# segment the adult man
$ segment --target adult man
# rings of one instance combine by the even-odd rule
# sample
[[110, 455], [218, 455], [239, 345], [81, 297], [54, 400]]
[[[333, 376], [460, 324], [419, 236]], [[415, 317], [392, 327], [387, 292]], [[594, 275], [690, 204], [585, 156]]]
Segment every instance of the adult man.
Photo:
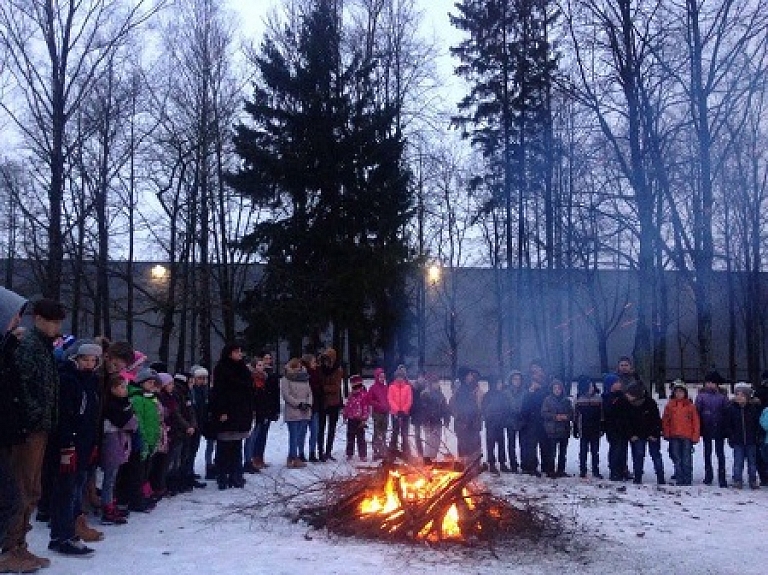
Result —
[[547, 395], [546, 385], [547, 379], [546, 373], [540, 360], [532, 360], [529, 365], [530, 381], [529, 386], [522, 399], [521, 416], [522, 423], [521, 436], [521, 469], [523, 473], [535, 476], [541, 475], [537, 468], [539, 464], [539, 454], [542, 461], [546, 460], [548, 455], [547, 449], [548, 445], [541, 412], [543, 403]]
[[457, 371], [460, 384], [458, 388], [451, 398], [449, 406], [454, 419], [454, 429], [457, 439], [457, 447], [458, 457], [466, 463], [470, 464], [481, 455], [482, 449], [481, 435], [482, 423], [482, 416], [478, 394], [478, 386], [479, 374], [476, 370], [466, 367], [462, 367]]
[[624, 390], [628, 389], [630, 385], [639, 381], [640, 381], [635, 371], [631, 358], [628, 356], [621, 356], [618, 361], [617, 366], [617, 374]]
[[[19, 341], [13, 333], [20, 323], [27, 300], [13, 292], [0, 286], [0, 324], [4, 329], [0, 342], [0, 542], [4, 541], [10, 525], [21, 509], [21, 497], [11, 465], [11, 454], [13, 445], [23, 440], [23, 427], [19, 405], [19, 391], [17, 385], [18, 381], [14, 358]], [[6, 552], [0, 558], [0, 572], [32, 572], [38, 570], [38, 564], [29, 560]]]
[[14, 518], [2, 546], [5, 553], [10, 555], [10, 559], [25, 559], [39, 567], [50, 566], [50, 560], [33, 554], [27, 549], [26, 534], [31, 529], [30, 518], [40, 496], [42, 466], [49, 432], [57, 425], [57, 410], [59, 379], [53, 351], [53, 342], [60, 334], [65, 312], [61, 303], [50, 299], [40, 299], [33, 305], [34, 327], [21, 341], [14, 356], [19, 378], [22, 416], [29, 433], [23, 442], [13, 446], [11, 452], [11, 463], [22, 498], [21, 508]]

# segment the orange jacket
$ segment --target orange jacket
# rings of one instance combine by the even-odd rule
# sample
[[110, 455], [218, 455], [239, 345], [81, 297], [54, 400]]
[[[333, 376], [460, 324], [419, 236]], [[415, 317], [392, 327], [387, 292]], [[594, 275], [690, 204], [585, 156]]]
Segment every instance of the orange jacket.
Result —
[[695, 406], [689, 398], [677, 399], [672, 398], [667, 404], [664, 410], [662, 420], [663, 434], [666, 439], [677, 438], [682, 438], [689, 439], [694, 443], [698, 443], [700, 436], [700, 422], [698, 413]]
[[413, 393], [411, 385], [407, 382], [401, 379], [397, 379], [389, 385], [387, 391], [387, 396], [391, 415], [402, 412], [409, 414], [411, 409], [413, 398]]

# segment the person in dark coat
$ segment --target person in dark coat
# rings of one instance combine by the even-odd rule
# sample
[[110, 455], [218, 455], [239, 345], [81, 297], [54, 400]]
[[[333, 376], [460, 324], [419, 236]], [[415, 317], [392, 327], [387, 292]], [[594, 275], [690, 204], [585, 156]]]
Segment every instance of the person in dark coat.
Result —
[[522, 402], [525, 390], [524, 391], [522, 373], [519, 371], [512, 371], [509, 376], [506, 383], [502, 387], [502, 392], [506, 395], [505, 410], [505, 417], [504, 430], [506, 435], [505, 439], [507, 447], [509, 467], [509, 471], [516, 474], [519, 468], [518, 449], [522, 450], [522, 439], [521, 435], [522, 421]]
[[627, 402], [626, 410], [627, 416], [627, 430], [632, 453], [634, 484], [642, 484], [646, 445], [652, 461], [657, 480], [657, 484], [661, 485], [665, 484], [664, 470], [661, 452], [662, 422], [658, 406], [655, 400], [649, 396], [643, 383], [638, 381], [629, 385], [625, 395]]
[[541, 414], [541, 410], [544, 400], [548, 394], [546, 373], [540, 360], [535, 360], [530, 363], [530, 382], [527, 390], [523, 396], [521, 414], [522, 423], [521, 434], [521, 468], [523, 473], [539, 477], [541, 474], [538, 470], [540, 456], [543, 462], [547, 457], [547, 450], [548, 444]]
[[264, 377], [254, 377], [253, 382], [253, 430], [251, 434], [252, 446], [252, 466], [257, 471], [269, 465], [263, 460], [271, 422], [278, 420], [280, 415], [280, 376], [275, 369], [273, 356], [269, 353], [265, 353], [261, 359]]
[[573, 408], [570, 398], [565, 395], [565, 387], [561, 380], [553, 378], [550, 394], [543, 400], [541, 413], [548, 445], [546, 450], [547, 460], [542, 459], [542, 470], [551, 478], [567, 477], [568, 475], [565, 471], [568, 441], [571, 434], [571, 423], [573, 419]]
[[580, 477], [585, 478], [587, 474], [587, 458], [591, 453], [591, 468], [593, 478], [602, 479], [599, 469], [599, 451], [600, 441], [603, 431], [603, 402], [594, 383], [587, 375], [581, 375], [577, 381], [577, 396], [575, 404], [575, 415], [573, 431], [575, 438], [579, 439], [579, 461]]
[[308, 461], [314, 463], [319, 462], [318, 453], [319, 423], [321, 413], [323, 409], [323, 393], [322, 382], [316, 357], [312, 354], [306, 354], [301, 358], [301, 362], [309, 376], [309, 382], [312, 393], [312, 400], [311, 417], [308, 428], [309, 456]]
[[482, 451], [481, 435], [482, 425], [482, 417], [478, 395], [478, 371], [462, 366], [458, 371], [459, 387], [452, 396], [449, 404], [454, 420], [454, 429], [457, 439], [457, 447], [458, 457], [466, 463], [471, 463], [481, 455]]
[[242, 346], [237, 343], [228, 343], [222, 350], [219, 362], [215, 366], [213, 375], [214, 383], [209, 400], [211, 419], [216, 429], [217, 438], [216, 458], [217, 480], [219, 489], [230, 487], [242, 488], [246, 484], [243, 475], [242, 442], [250, 432], [253, 413], [253, 401], [251, 372], [243, 358]]
[[[500, 471], [511, 472], [506, 463], [506, 454], [504, 438], [504, 428], [507, 416], [507, 396], [501, 389], [501, 382], [491, 378], [489, 382], [489, 390], [483, 397], [481, 404], [482, 417], [485, 423], [486, 453], [490, 472], [497, 475]], [[498, 456], [499, 467], [496, 466]]]
[[627, 426], [627, 401], [624, 395], [623, 385], [617, 374], [606, 374], [604, 381], [603, 406], [604, 427], [609, 446], [608, 456], [609, 472], [609, 480], [614, 481], [623, 481], [629, 478], [627, 468], [628, 446], [629, 436]]
[[319, 372], [323, 390], [322, 406], [323, 410], [319, 417], [318, 436], [319, 460], [324, 462], [328, 460], [335, 461], [332, 451], [335, 439], [336, 430], [342, 405], [342, 384], [344, 376], [344, 370], [335, 348], [328, 348], [321, 355]]
[[[13, 445], [21, 442], [24, 438], [22, 414], [19, 404], [18, 374], [16, 373], [14, 357], [19, 341], [14, 332], [19, 325], [27, 303], [23, 297], [0, 286], [0, 329], [4, 330], [0, 339], [0, 543], [4, 542], [9, 527], [14, 517], [21, 512], [22, 504], [21, 495], [16, 482], [11, 465], [11, 450]], [[11, 572], [34, 568], [36, 565], [23, 558], [4, 554], [0, 556], [0, 573], [4, 570]]]
[[726, 431], [729, 444], [733, 451], [733, 486], [740, 489], [743, 485], [743, 469], [746, 461], [749, 486], [753, 489], [758, 489], [759, 485], [757, 481], [756, 456], [760, 426], [759, 421], [761, 413], [759, 402], [752, 397], [752, 388], [748, 384], [741, 382], [735, 385], [734, 398], [730, 403], [726, 412]]
[[[753, 398], [759, 402], [762, 409], [768, 408], [768, 371], [762, 371], [760, 384], [754, 387]], [[762, 449], [758, 449], [756, 459], [757, 471], [761, 487], [768, 487], [768, 458], [765, 457]], [[764, 440], [766, 433], [761, 428], [760, 433], [760, 439]]]
[[705, 470], [704, 484], [708, 485], [712, 484], [714, 477], [712, 459], [713, 445], [717, 461], [719, 486], [723, 488], [727, 487], [724, 446], [725, 440], [725, 417], [728, 406], [728, 399], [719, 386], [725, 382], [717, 371], [708, 373], [705, 377], [704, 387], [700, 391], [695, 400], [695, 405], [699, 415], [702, 435]]

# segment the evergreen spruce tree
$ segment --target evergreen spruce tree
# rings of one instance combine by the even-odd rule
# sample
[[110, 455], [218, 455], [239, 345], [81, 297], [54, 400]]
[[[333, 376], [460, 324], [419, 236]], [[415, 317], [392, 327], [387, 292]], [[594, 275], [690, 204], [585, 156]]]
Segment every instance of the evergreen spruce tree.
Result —
[[365, 344], [387, 348], [400, 321], [401, 312], [392, 309], [391, 299], [403, 290], [410, 256], [404, 232], [411, 204], [402, 158], [403, 140], [393, 129], [395, 110], [377, 105], [371, 80], [372, 65], [357, 54], [342, 54], [342, 32], [339, 18], [330, 0], [316, 0], [297, 31], [290, 31], [285, 37], [297, 39], [291, 57], [267, 37], [255, 61], [257, 69], [253, 98], [245, 107], [251, 119], [236, 128], [235, 148], [242, 161], [239, 170], [229, 181], [238, 192], [271, 211], [272, 217], [259, 223], [242, 241], [243, 248], [258, 251], [265, 265], [263, 276], [244, 301], [245, 316], [250, 325], [245, 335], [256, 344], [287, 338], [294, 354], [300, 352], [302, 338], [333, 325], [336, 342], [344, 329], [349, 332], [351, 349]]

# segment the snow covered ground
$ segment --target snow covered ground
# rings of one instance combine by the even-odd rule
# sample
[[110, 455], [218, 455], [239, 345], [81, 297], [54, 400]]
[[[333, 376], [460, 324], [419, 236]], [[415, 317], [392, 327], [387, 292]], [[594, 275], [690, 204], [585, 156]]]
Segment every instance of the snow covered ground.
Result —
[[[161, 501], [151, 515], [132, 514], [127, 525], [98, 527], [106, 532], [106, 540], [93, 544], [97, 552], [88, 559], [65, 558], [47, 551], [48, 528], [37, 521], [28, 539], [33, 552], [52, 558], [53, 566], [40, 572], [52, 574], [105, 575], [202, 574], [372, 574], [438, 572], [444, 574], [518, 573], [523, 574], [554, 573], [615, 574], [619, 573], [716, 575], [765, 573], [768, 563], [768, 544], [763, 542], [768, 526], [768, 489], [752, 491], [702, 486], [703, 468], [700, 449], [696, 449], [693, 487], [657, 487], [652, 479], [650, 459], [646, 461], [646, 485], [635, 485], [574, 477], [554, 480], [511, 474], [494, 477], [484, 473], [482, 480], [498, 495], [535, 497], [562, 517], [568, 531], [554, 544], [513, 543], [496, 550], [496, 555], [482, 549], [449, 548], [434, 549], [424, 545], [400, 545], [343, 538], [294, 522], [279, 513], [265, 513], [267, 518], [254, 518], [235, 510], [269, 493], [286, 492], [328, 475], [354, 473], [355, 469], [344, 461], [344, 430], [341, 426], [334, 453], [340, 462], [311, 465], [298, 471], [284, 468], [288, 429], [282, 420], [271, 427], [266, 459], [273, 464], [261, 474], [248, 475], [246, 489], [219, 491], [212, 481], [207, 488]], [[567, 472], [577, 473], [577, 440], [570, 440]], [[603, 445], [601, 467], [607, 476], [607, 445]], [[665, 455], [665, 468], [669, 477], [672, 467]], [[729, 481], [732, 460], [727, 449]]]

